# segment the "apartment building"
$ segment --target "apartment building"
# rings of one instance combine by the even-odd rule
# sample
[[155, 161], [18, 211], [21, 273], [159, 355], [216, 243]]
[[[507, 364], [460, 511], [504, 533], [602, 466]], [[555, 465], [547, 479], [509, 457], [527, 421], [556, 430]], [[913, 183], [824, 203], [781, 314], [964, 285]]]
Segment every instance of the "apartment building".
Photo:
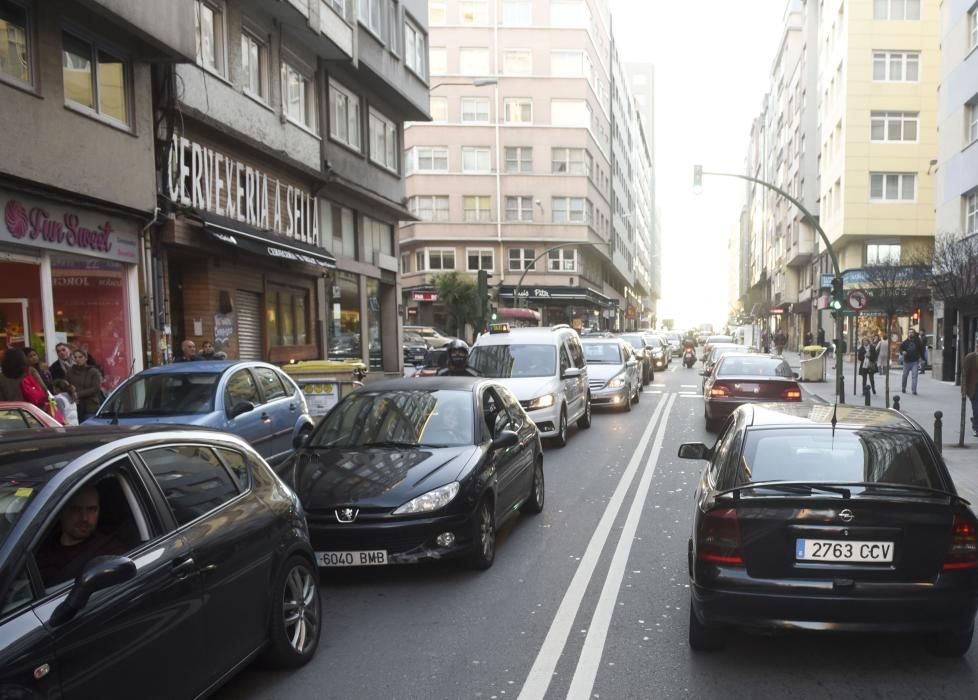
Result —
[[405, 129], [405, 159], [409, 208], [419, 221], [400, 226], [401, 268], [405, 322], [442, 324], [445, 316], [432, 283], [435, 274], [453, 270], [473, 275], [487, 269], [503, 316], [531, 323], [570, 323], [578, 327], [625, 328], [651, 322], [650, 280], [654, 213], [651, 207], [651, 141], [645, 134], [613, 43], [608, 6], [601, 0], [430, 0], [429, 7], [432, 123], [411, 125]]

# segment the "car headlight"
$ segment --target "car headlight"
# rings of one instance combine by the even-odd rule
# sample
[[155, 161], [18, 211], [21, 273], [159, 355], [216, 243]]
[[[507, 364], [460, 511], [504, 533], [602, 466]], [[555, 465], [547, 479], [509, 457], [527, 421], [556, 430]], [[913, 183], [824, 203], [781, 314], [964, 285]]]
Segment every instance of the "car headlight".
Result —
[[554, 394], [547, 394], [530, 400], [528, 406], [528, 410], [533, 410], [547, 408], [553, 405], [555, 400]]
[[624, 375], [618, 375], [609, 381], [607, 386], [610, 388], [619, 388], [625, 385], [625, 379]]
[[458, 493], [460, 486], [458, 482], [453, 482], [447, 485], [437, 488], [417, 497], [397, 508], [392, 514], [397, 515], [423, 513], [435, 511], [445, 507], [453, 500]]

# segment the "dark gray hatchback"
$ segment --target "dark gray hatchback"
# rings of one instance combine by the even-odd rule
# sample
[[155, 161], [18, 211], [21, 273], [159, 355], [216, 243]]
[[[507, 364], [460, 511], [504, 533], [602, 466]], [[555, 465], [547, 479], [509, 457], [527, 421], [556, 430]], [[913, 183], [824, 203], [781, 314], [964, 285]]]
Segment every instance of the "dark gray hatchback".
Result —
[[695, 651], [721, 648], [726, 628], [789, 629], [923, 633], [932, 652], [948, 656], [962, 656], [971, 644], [978, 598], [978, 522], [967, 501], [960, 497], [934, 444], [919, 425], [896, 411], [863, 407], [799, 404], [745, 405], [731, 414], [712, 449], [700, 443], [681, 445], [679, 457], [709, 460], [697, 487], [693, 527], [688, 550], [691, 599], [688, 642]]

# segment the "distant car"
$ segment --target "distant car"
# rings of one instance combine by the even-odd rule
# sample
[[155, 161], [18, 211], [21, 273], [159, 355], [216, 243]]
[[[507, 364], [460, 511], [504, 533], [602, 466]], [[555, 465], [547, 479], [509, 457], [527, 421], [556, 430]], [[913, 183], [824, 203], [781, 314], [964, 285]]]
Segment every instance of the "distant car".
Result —
[[917, 633], [934, 654], [962, 657], [971, 646], [978, 598], [978, 519], [958, 493], [936, 446], [919, 424], [893, 410], [872, 407], [799, 404], [745, 404], [728, 417], [714, 446], [687, 443], [679, 448], [680, 458], [707, 460], [694, 494], [692, 534], [687, 545], [690, 597], [688, 640], [693, 651], [718, 650], [732, 630]]
[[652, 362], [653, 370], [663, 370], [668, 368], [671, 363], [672, 357], [672, 348], [668, 341], [661, 335], [653, 333], [643, 333], [647, 343], [651, 346], [652, 352]]
[[409, 379], [388, 380], [370, 384], [347, 395], [320, 423], [283, 472], [304, 504], [319, 567], [337, 567], [397, 564], [464, 556], [472, 566], [482, 570], [492, 565], [496, 551], [496, 530], [519, 512], [534, 514], [544, 509], [543, 453], [538, 429], [512, 393], [497, 381], [462, 377], [437, 377], [420, 382]]
[[727, 353], [720, 358], [711, 375], [705, 380], [704, 403], [704, 416], [707, 430], [713, 432], [741, 404], [754, 402], [801, 402], [802, 394], [796, 375], [786, 361], [779, 357], [755, 354]]
[[[215, 431], [116, 426], [66, 430], [8, 432], [0, 444], [0, 660], [0, 697], [9, 698], [206, 697], [260, 653], [275, 666], [293, 668], [308, 662], [316, 652], [322, 624], [317, 571], [300, 502], [252, 448], [238, 438]], [[79, 543], [64, 546], [61, 538], [66, 521]]]
[[729, 343], [718, 343], [711, 347], [710, 352], [704, 352], [701, 360], [705, 366], [700, 376], [704, 377], [702, 387], [705, 393], [706, 381], [713, 372], [715, 366], [720, 359], [724, 355], [728, 353], [749, 353], [754, 352], [746, 346]]
[[682, 333], [671, 331], [661, 334], [669, 344], [672, 356], [677, 357], [682, 356], [683, 338]]
[[403, 340], [402, 344], [404, 365], [424, 365], [426, 355], [429, 348], [428, 344], [420, 334], [408, 331], [403, 332]]
[[195, 361], [150, 368], [132, 377], [114, 390], [91, 419], [85, 420], [85, 425], [138, 425], [163, 423], [215, 428], [237, 435], [247, 441], [270, 463], [277, 464], [290, 454], [298, 436], [312, 430], [313, 425], [302, 390], [278, 368], [270, 364], [251, 361]]
[[641, 365], [642, 385], [646, 385], [654, 379], [653, 352], [653, 348], [651, 343], [647, 341], [644, 334], [637, 332], [623, 333], [619, 337], [631, 345]]
[[15, 430], [20, 430], [28, 428], [55, 427], [62, 427], [61, 423], [48, 414], [32, 404], [26, 402], [10, 401], [0, 401], [0, 433]]
[[732, 344], [736, 342], [732, 336], [710, 335], [704, 343], [704, 357], [709, 353], [713, 345], [718, 344]]
[[401, 329], [406, 332], [416, 333], [422, 337], [429, 347], [434, 348], [441, 348], [457, 338], [431, 326], [417, 325], [406, 325]]
[[630, 344], [619, 338], [582, 338], [582, 344], [587, 364], [592, 405], [596, 407], [601, 406], [617, 407], [630, 412], [634, 403], [638, 403], [642, 392], [641, 367]]

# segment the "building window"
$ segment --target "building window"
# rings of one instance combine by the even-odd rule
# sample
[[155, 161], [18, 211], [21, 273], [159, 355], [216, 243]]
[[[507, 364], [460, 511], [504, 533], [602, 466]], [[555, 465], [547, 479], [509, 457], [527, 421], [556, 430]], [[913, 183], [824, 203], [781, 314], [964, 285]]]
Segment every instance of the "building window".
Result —
[[362, 359], [359, 275], [338, 270], [331, 290], [330, 301], [327, 305], [329, 342], [328, 347], [328, 359]]
[[574, 127], [590, 127], [591, 121], [591, 109], [587, 102], [583, 100], [551, 100], [551, 124], [555, 126]]
[[464, 123], [488, 123], [490, 120], [489, 105], [489, 99], [480, 97], [463, 97], [461, 100], [461, 121]]
[[585, 0], [551, 0], [550, 7], [550, 26], [565, 27], [588, 28], [590, 21], [590, 15]]
[[920, 20], [921, 0], [874, 0], [874, 19], [879, 20]]
[[397, 171], [398, 165], [397, 158], [398, 148], [397, 127], [395, 123], [374, 110], [370, 108], [369, 115], [370, 159], [375, 163], [393, 171]]
[[870, 200], [875, 201], [915, 201], [915, 193], [916, 175], [911, 173], [870, 173]]
[[508, 263], [509, 271], [514, 271], [535, 270], [534, 258], [536, 257], [534, 248], [510, 248], [508, 251]]
[[575, 148], [552, 148], [552, 174], [591, 175], [591, 156], [585, 149]]
[[903, 82], [919, 82], [919, 74], [920, 54], [916, 52], [877, 51], [873, 53], [873, 80], [878, 81]]
[[427, 271], [449, 271], [455, 269], [455, 248], [425, 248], [416, 252], [416, 268], [418, 272]]
[[300, 125], [313, 132], [317, 129], [315, 89], [312, 79], [293, 66], [283, 61], [282, 65], [283, 109], [286, 116], [295, 123]]
[[426, 36], [412, 21], [405, 21], [405, 57], [406, 65], [418, 75], [424, 79], [425, 76]]
[[502, 22], [503, 26], [512, 26], [527, 27], [532, 26], [532, 0], [503, 0], [502, 13]]
[[263, 101], [267, 100], [268, 95], [267, 48], [265, 44], [249, 32], [242, 32], [241, 39], [241, 56], [244, 79], [244, 88], [247, 93]]
[[489, 72], [489, 52], [488, 48], [473, 47], [460, 48], [459, 60], [460, 62], [460, 72], [462, 75], [481, 76], [486, 76]]
[[553, 223], [586, 223], [585, 204], [586, 199], [578, 197], [554, 197], [552, 200], [552, 219]]
[[434, 96], [430, 97], [429, 108], [433, 122], [446, 122], [448, 119], [448, 114], [447, 97], [437, 97]]
[[392, 257], [394, 253], [393, 234], [393, 226], [364, 215], [363, 219], [364, 231], [364, 262], [373, 263], [375, 252]]
[[320, 227], [325, 245], [334, 255], [342, 256], [353, 259], [357, 259], [356, 230], [356, 213], [352, 210], [327, 200], [320, 200]]
[[491, 172], [490, 148], [486, 147], [462, 147], [462, 172], [475, 173], [487, 173]]
[[347, 13], [346, 10], [347, 0], [322, 0], [327, 5], [341, 17], [345, 18]]
[[197, 63], [208, 70], [222, 76], [226, 76], [224, 39], [225, 33], [223, 6], [204, 0], [195, 0], [195, 18], [196, 52]]
[[968, 133], [968, 144], [978, 141], [978, 101], [977, 101], [967, 105]]
[[967, 235], [978, 234], [978, 189], [965, 197], [965, 231]]
[[330, 132], [332, 138], [353, 148], [357, 151], [361, 151], [361, 135], [360, 100], [358, 96], [331, 79], [329, 83]]
[[449, 165], [447, 147], [425, 147], [419, 146], [408, 150], [407, 163], [408, 172], [447, 172]]
[[556, 250], [551, 250], [548, 255], [548, 270], [552, 272], [577, 272], [577, 251], [574, 249], [558, 249]]
[[432, 221], [447, 222], [449, 219], [449, 197], [446, 195], [422, 195], [412, 197], [409, 201], [409, 211], [423, 221]]
[[491, 199], [489, 196], [467, 195], [463, 197], [464, 220], [468, 222], [487, 222], [491, 221]]
[[916, 142], [918, 137], [918, 130], [919, 112], [871, 112], [871, 137], [873, 142]]
[[67, 103], [119, 123], [128, 125], [129, 113], [129, 69], [126, 62], [103, 49], [64, 32], [63, 37], [63, 74], [65, 98]]
[[383, 36], [383, 12], [384, 0], [359, 0], [358, 13], [359, 22], [365, 26], [378, 37]]
[[430, 75], [443, 75], [447, 74], [447, 49], [444, 47], [429, 47], [429, 65]]
[[504, 100], [504, 119], [505, 123], [514, 124], [532, 124], [532, 100], [528, 98], [508, 98]]
[[970, 49], [978, 48], [978, 7], [974, 7], [968, 14], [969, 32], [969, 45]]
[[467, 272], [476, 272], [480, 270], [493, 271], [494, 267], [494, 254], [492, 249], [484, 248], [471, 248], [466, 250]]
[[411, 257], [409, 253], [405, 253], [400, 256], [400, 265], [399, 269], [401, 274], [407, 274], [411, 272], [410, 267], [410, 259]]
[[900, 244], [867, 244], [866, 249], [866, 265], [899, 264], [901, 257], [901, 248]]
[[0, 3], [0, 78], [11, 79], [16, 82], [27, 84], [32, 84], [31, 43], [27, 9], [16, 3], [5, 0]]
[[462, 0], [459, 4], [459, 20], [461, 25], [472, 25], [485, 26], [489, 24], [489, 12], [487, 0]]
[[283, 347], [309, 344], [308, 328], [310, 327], [309, 314], [311, 306], [309, 302], [309, 290], [296, 288], [275, 286], [269, 285], [266, 294], [266, 323], [268, 336], [271, 347]]
[[507, 49], [503, 51], [502, 60], [503, 73], [506, 75], [532, 75], [532, 52], [528, 49]]
[[584, 51], [578, 50], [552, 50], [551, 55], [551, 75], [555, 77], [586, 77], [590, 79], [592, 75], [590, 59]]
[[533, 219], [533, 201], [531, 196], [507, 196], [505, 200], [506, 212], [506, 221], [516, 221], [531, 222]]
[[505, 172], [510, 173], [528, 173], [532, 172], [532, 147], [505, 147]]
[[444, 26], [447, 22], [447, 15], [446, 0], [429, 0], [428, 5], [428, 22], [429, 26]]

